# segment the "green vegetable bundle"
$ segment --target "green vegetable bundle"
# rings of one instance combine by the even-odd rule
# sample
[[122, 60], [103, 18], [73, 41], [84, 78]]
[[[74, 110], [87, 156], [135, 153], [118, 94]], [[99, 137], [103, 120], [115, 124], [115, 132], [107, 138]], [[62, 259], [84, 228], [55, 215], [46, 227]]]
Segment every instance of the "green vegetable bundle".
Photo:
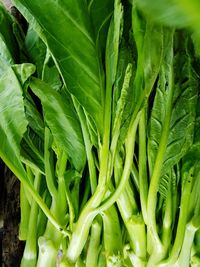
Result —
[[198, 30], [200, 25], [198, 1], [190, 0], [149, 1], [91, 0], [12, 0], [15, 6], [25, 18], [27, 24], [22, 27], [1, 5], [0, 15], [0, 156], [6, 164], [20, 180], [21, 217], [19, 239], [26, 241], [23, 257], [21, 263], [21, 267], [65, 267], [69, 266], [104, 267], [132, 267], [200, 267], [200, 108], [199, 91], [200, 81], [200, 35]]

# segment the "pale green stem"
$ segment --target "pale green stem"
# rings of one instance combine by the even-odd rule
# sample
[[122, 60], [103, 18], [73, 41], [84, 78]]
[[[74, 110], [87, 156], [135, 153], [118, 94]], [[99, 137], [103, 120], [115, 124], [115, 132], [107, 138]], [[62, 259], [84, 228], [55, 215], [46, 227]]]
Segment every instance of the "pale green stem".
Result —
[[150, 183], [147, 204], [148, 228], [148, 230], [151, 234], [152, 242], [155, 242], [153, 246], [155, 247], [155, 253], [159, 256], [156, 250], [162, 250], [162, 245], [160, 239], [158, 235], [156, 221], [156, 215], [157, 195], [160, 178], [163, 163], [166, 150], [167, 146], [169, 132], [171, 119], [172, 105], [173, 90], [173, 86], [172, 81], [169, 81], [169, 88], [168, 97], [166, 100], [166, 114], [164, 122], [160, 141], [158, 149], [154, 166], [151, 179], [150, 178]]
[[163, 267], [166, 267], [173, 266], [173, 265], [177, 260], [181, 250], [184, 238], [188, 216], [188, 211], [190, 199], [192, 184], [193, 173], [193, 169], [190, 170], [190, 171], [183, 187], [182, 195], [181, 199], [180, 212], [176, 234], [174, 245], [173, 244], [172, 250], [168, 259], [159, 266]]
[[[32, 201], [30, 215], [28, 228], [27, 239], [23, 256], [22, 261], [20, 266], [23, 267], [35, 267], [37, 260], [37, 226], [38, 212], [39, 208], [37, 202], [36, 203], [33, 199]], [[39, 173], [38, 172], [35, 176], [34, 186], [37, 192], [38, 190], [39, 192], [41, 180], [41, 174]]]
[[25, 190], [23, 185], [21, 182], [20, 187], [20, 216], [21, 216], [19, 228], [19, 239], [21, 240], [25, 240], [27, 239], [28, 229], [29, 220], [30, 212], [30, 205], [25, 193]]
[[172, 189], [171, 180], [170, 180], [166, 199], [165, 208], [165, 212], [163, 222], [162, 240], [162, 241], [164, 248], [165, 252], [167, 252], [169, 248], [172, 235], [172, 220], [173, 216], [172, 207]]
[[146, 154], [147, 156], [146, 147], [146, 110], [145, 107], [142, 111], [142, 112], [139, 124], [139, 190], [140, 196], [141, 208], [145, 224], [147, 224], [148, 217], [147, 216], [147, 207], [148, 189], [147, 170], [147, 159]]
[[89, 175], [90, 179], [91, 189], [92, 194], [94, 193], [97, 186], [97, 179], [95, 163], [94, 158], [92, 151], [92, 145], [87, 125], [86, 118], [81, 106], [78, 104], [75, 98], [73, 98], [74, 105], [75, 107], [80, 120], [81, 128], [82, 130], [85, 147], [87, 158], [88, 165], [89, 169]]
[[86, 261], [86, 267], [97, 266], [98, 262], [98, 260], [100, 249], [101, 236], [102, 228], [102, 222], [99, 220], [102, 218], [98, 218], [98, 215], [93, 222], [91, 227], [91, 231], [89, 244], [87, 252]]
[[118, 259], [120, 263], [120, 259], [122, 252], [122, 239], [120, 225], [117, 211], [115, 206], [113, 205], [108, 209], [101, 214], [102, 215], [103, 225], [103, 232], [104, 242], [105, 252], [107, 263], [107, 267], [110, 260], [112, 261], [112, 257], [117, 257], [119, 254], [119, 259]]
[[[178, 266], [181, 267], [188, 267], [190, 263], [191, 252], [194, 239], [195, 234], [199, 227], [199, 225], [197, 226], [196, 227], [193, 223], [193, 218], [186, 226], [186, 229], [183, 243], [182, 247], [181, 252], [178, 259]], [[199, 222], [199, 217], [198, 220]]]
[[145, 224], [141, 215], [137, 214], [139, 215], [132, 215], [131, 217], [125, 224], [127, 228], [128, 232], [130, 236], [130, 242], [132, 242], [131, 246], [132, 245], [134, 253], [139, 260], [144, 261], [146, 260], [147, 252], [147, 242], [146, 233]]
[[133, 182], [138, 192], [139, 192], [139, 176], [138, 169], [137, 171], [134, 161], [132, 164], [131, 173]]
[[20, 169], [17, 167], [2, 154], [0, 152], [0, 156], [5, 163], [9, 168], [15, 175], [25, 187], [25, 191], [26, 189], [28, 190], [30, 194], [38, 204], [41, 209], [42, 209], [44, 213], [55, 228], [59, 231], [64, 235], [69, 236], [69, 232], [64, 229], [63, 226], [60, 225], [55, 218], [51, 213], [49, 209], [44, 202], [40, 195], [36, 191], [33, 186], [28, 180], [28, 179], [27, 175], [22, 165], [20, 165]]
[[114, 193], [109, 197], [105, 200], [101, 206], [97, 208], [97, 213], [102, 212], [112, 206], [113, 203], [116, 202], [116, 201], [122, 192], [130, 176], [133, 158], [134, 152], [135, 142], [135, 138], [138, 124], [140, 117], [140, 111], [137, 116], [135, 121], [134, 121], [133, 125], [131, 125], [129, 129], [128, 134], [125, 145], [126, 147], [126, 154], [125, 163], [122, 175], [120, 182], [117, 187]]
[[47, 186], [50, 193], [53, 199], [55, 200], [57, 196], [57, 190], [55, 186], [55, 181], [54, 172], [53, 165], [54, 167], [53, 160], [53, 155], [52, 146], [53, 138], [49, 129], [50, 128], [45, 127], [45, 135], [44, 154], [45, 170], [46, 180]]

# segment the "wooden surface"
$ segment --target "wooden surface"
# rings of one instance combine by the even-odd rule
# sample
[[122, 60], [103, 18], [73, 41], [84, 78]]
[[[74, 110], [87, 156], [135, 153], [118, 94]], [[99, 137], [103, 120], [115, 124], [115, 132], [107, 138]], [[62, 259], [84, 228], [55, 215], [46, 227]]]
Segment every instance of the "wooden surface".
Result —
[[8, 169], [3, 166], [1, 161], [0, 173], [1, 177], [0, 181], [1, 185], [1, 216], [2, 226], [0, 230], [1, 248], [1, 261], [0, 266], [5, 267], [19, 267], [24, 247], [23, 243], [19, 241], [18, 236], [20, 216], [19, 191], [20, 193], [19, 187], [20, 188], [19, 182], [16, 178]]

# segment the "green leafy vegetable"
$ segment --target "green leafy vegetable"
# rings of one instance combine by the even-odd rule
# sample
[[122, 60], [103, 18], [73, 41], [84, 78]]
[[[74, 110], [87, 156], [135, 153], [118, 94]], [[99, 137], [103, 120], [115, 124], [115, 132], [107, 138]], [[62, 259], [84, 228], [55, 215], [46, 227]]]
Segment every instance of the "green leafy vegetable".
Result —
[[153, 1], [87, 0], [43, 0], [12, 0], [15, 6], [27, 20], [27, 31], [23, 31], [20, 26], [4, 7], [0, 7], [0, 157], [19, 179], [21, 183], [20, 199], [21, 203], [20, 239], [25, 241], [25, 248], [21, 263], [21, 267], [76, 267], [132, 267], [198, 267], [200, 260], [200, 166], [200, 149], [199, 68], [200, 64], [199, 49], [199, 3], [194, 0]]

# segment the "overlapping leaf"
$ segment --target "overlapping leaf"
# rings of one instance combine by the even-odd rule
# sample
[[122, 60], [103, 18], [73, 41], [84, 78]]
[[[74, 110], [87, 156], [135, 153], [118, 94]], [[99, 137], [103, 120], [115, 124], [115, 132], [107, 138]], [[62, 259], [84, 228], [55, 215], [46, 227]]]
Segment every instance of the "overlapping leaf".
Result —
[[12, 68], [8, 66], [2, 73], [1, 71], [0, 84], [0, 134], [1, 138], [0, 151], [0, 156], [4, 161], [11, 169], [15, 174], [20, 176], [24, 171], [20, 159], [20, 143], [24, 133], [25, 133], [26, 129], [28, 123], [26, 119], [21, 85], [18, 80]]
[[51, 130], [57, 144], [63, 149], [64, 149], [71, 159], [72, 162], [77, 170], [81, 170], [84, 166], [86, 157], [80, 125], [76, 114], [73, 109], [70, 102], [68, 101], [67, 97], [63, 97], [60, 93], [57, 92], [46, 83], [38, 79], [35, 78], [30, 81], [30, 86], [32, 90], [40, 99], [42, 103], [45, 115], [45, 120]]
[[[67, 88], [77, 99], [94, 120], [100, 133], [102, 129], [103, 99], [103, 85], [102, 83], [103, 73], [99, 59], [99, 55], [97, 50], [95, 33], [97, 34], [105, 19], [103, 16], [107, 16], [107, 12], [102, 12], [102, 18], [100, 18], [100, 14], [98, 11], [98, 29], [93, 27], [93, 23], [89, 14], [87, 2], [82, 0], [72, 1], [73, 0], [63, 1], [46, 0], [42, 1], [18, 0], [13, 1], [20, 10], [27, 18], [29, 22], [34, 24], [33, 20], [33, 16], [42, 29], [42, 35], [52, 54], [57, 63], [61, 74], [67, 86]], [[90, 2], [93, 20], [95, 15], [92, 9], [93, 2]], [[110, 1], [105, 2], [110, 6]]]
[[[1, 50], [0, 59], [0, 138], [0, 156], [13, 172], [20, 178], [20, 176], [24, 177], [25, 176], [23, 167], [20, 160], [20, 143], [28, 123], [25, 114], [23, 98], [22, 86], [21, 82], [18, 77], [20, 69], [23, 77], [22, 80], [25, 81], [34, 71], [34, 67], [29, 68], [31, 64], [28, 64], [28, 71], [22, 71], [26, 69], [26, 64], [20, 65], [14, 65], [14, 60], [12, 56], [15, 52], [17, 48], [17, 43], [13, 36], [12, 29], [12, 25], [13, 21], [1, 6], [0, 11], [1, 26], [0, 31], [0, 46]], [[14, 71], [19, 70], [16, 72]]]

